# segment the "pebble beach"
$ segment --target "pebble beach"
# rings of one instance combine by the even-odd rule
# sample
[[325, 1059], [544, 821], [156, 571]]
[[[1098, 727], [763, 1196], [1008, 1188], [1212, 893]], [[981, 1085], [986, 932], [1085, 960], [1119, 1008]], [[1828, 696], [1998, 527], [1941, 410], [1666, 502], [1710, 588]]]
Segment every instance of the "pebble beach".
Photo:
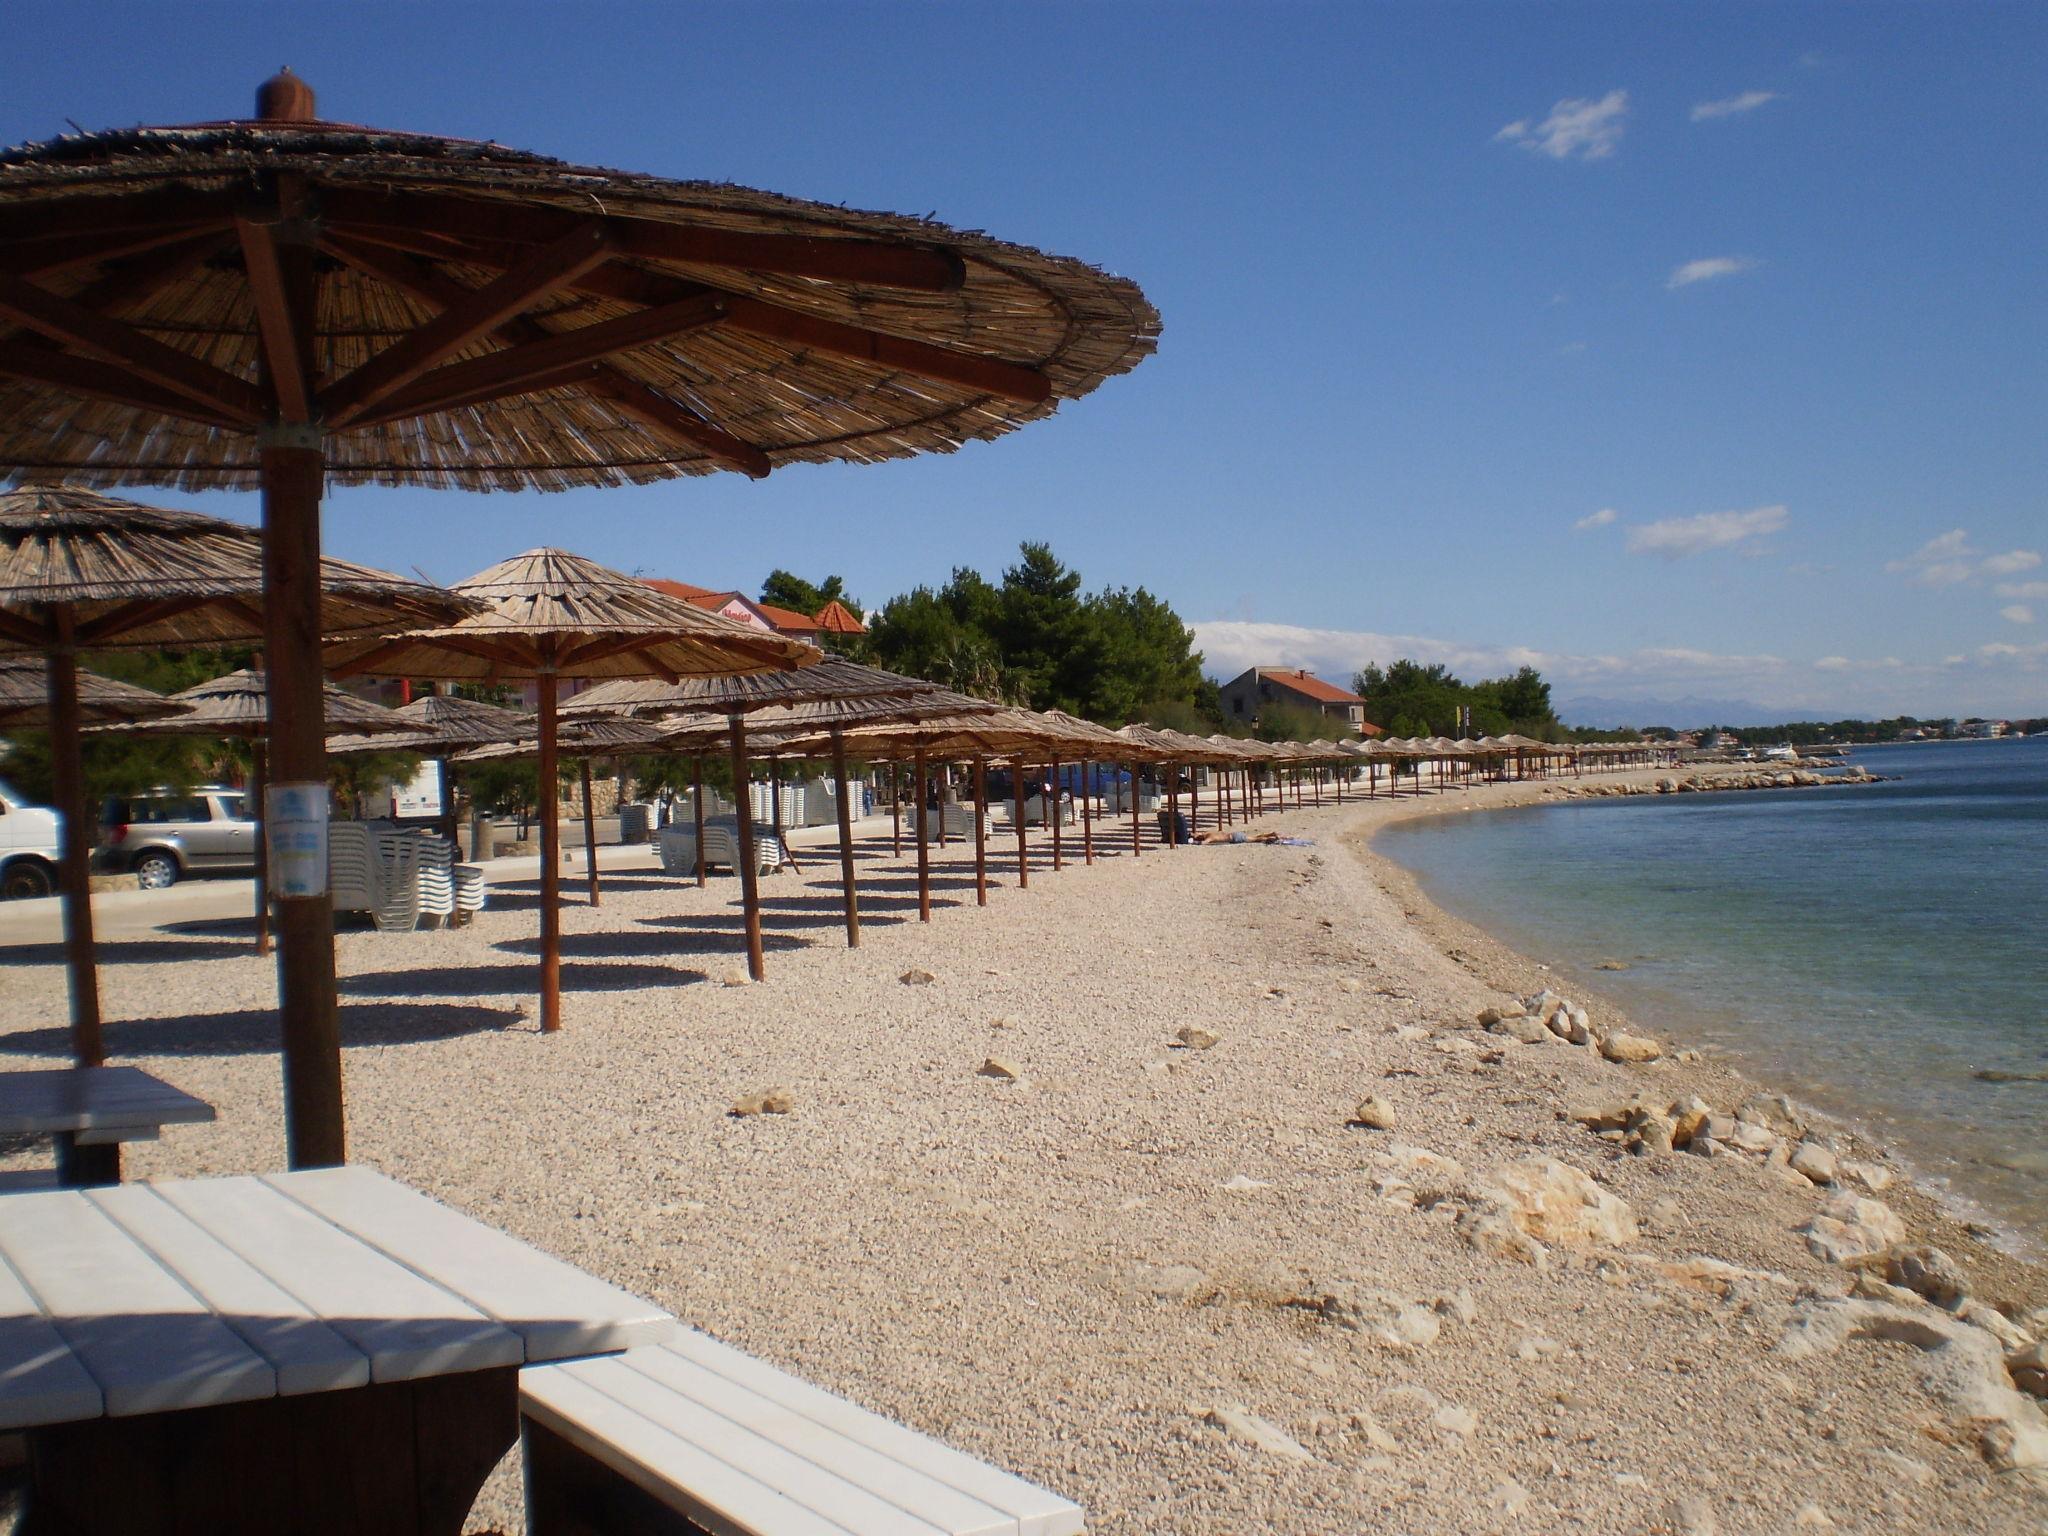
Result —
[[[719, 1338], [1079, 1501], [1098, 1533], [1629, 1532], [1732, 1536], [1784, 1531], [2048, 1532], [2048, 1271], [1960, 1223], [1875, 1147], [1587, 992], [1434, 908], [1368, 841], [1394, 817], [1475, 812], [1542, 796], [1542, 782], [1275, 812], [1254, 826], [1314, 844], [1128, 849], [1128, 829], [1099, 826], [1093, 866], [1072, 831], [1062, 872], [1035, 836], [1030, 890], [1016, 889], [1013, 837], [992, 838], [989, 907], [975, 908], [970, 847], [935, 850], [935, 920], [919, 924], [910, 844], [891, 856], [886, 820], [860, 829], [864, 945], [846, 949], [830, 855], [765, 880], [768, 980], [747, 985], [735, 881], [698, 888], [637, 864], [607, 875], [599, 908], [566, 881], [563, 1033], [544, 1038], [534, 1026], [535, 881], [503, 880], [473, 926], [442, 933], [343, 932], [338, 944], [351, 1155], [651, 1300]], [[101, 970], [109, 1049], [215, 1104], [220, 1120], [129, 1149], [131, 1178], [268, 1171], [284, 1164], [272, 969], [234, 924], [109, 941]], [[56, 1065], [65, 1051], [63, 974], [53, 954], [0, 949], [0, 1050], [12, 1066]], [[507, 1462], [475, 1511], [473, 1530], [519, 1530], [517, 1463]]]

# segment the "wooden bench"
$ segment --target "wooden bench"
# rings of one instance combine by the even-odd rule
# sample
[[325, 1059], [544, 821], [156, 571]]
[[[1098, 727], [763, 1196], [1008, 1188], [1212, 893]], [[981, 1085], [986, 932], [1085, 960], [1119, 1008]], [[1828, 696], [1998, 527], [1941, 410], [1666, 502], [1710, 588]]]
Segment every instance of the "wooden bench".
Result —
[[839, 1398], [696, 1331], [680, 1328], [671, 1340], [608, 1357], [530, 1367], [520, 1374], [529, 1536], [599, 1536], [603, 1533], [709, 1532], [721, 1536], [1071, 1536], [1084, 1527], [1084, 1511], [1065, 1499]]

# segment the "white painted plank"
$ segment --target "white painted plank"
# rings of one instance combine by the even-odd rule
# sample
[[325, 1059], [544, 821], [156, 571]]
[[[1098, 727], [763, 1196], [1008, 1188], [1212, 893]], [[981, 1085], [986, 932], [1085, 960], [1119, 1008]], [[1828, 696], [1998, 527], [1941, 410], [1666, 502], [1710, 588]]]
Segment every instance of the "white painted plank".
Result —
[[103, 1124], [87, 1128], [72, 1133], [75, 1145], [101, 1145], [160, 1140], [161, 1131], [158, 1125], [130, 1125]]
[[366, 1354], [374, 1381], [394, 1381], [522, 1363], [522, 1340], [444, 1289], [417, 1275], [253, 1177], [173, 1181], [155, 1186], [160, 1195]]
[[280, 1395], [352, 1388], [368, 1383], [371, 1369], [366, 1355], [324, 1323], [307, 1308], [163, 1198], [157, 1189], [143, 1183], [84, 1191], [84, 1196], [176, 1277], [274, 1368]]
[[703, 1452], [683, 1438], [622, 1407], [601, 1392], [568, 1374], [581, 1362], [530, 1368], [522, 1373], [522, 1412], [670, 1505], [677, 1506], [679, 1489], [688, 1491], [680, 1505], [690, 1518], [717, 1536], [849, 1536], [846, 1527], [799, 1504], [764, 1481]]
[[621, 1350], [667, 1338], [675, 1329], [674, 1319], [660, 1308], [380, 1174], [359, 1166], [267, 1175], [269, 1185], [411, 1269], [466, 1299], [472, 1306], [523, 1336], [527, 1361], [536, 1362]]
[[[770, 1487], [798, 1505], [858, 1536], [946, 1536], [944, 1530], [861, 1488], [768, 1437], [746, 1429], [626, 1364], [620, 1357], [563, 1363], [554, 1369], [599, 1392], [630, 1415], [637, 1415], [690, 1445], [697, 1457], [707, 1457]], [[695, 1492], [686, 1479], [677, 1479], [683, 1488]]]
[[[903, 1459], [881, 1453], [755, 1391], [708, 1370], [669, 1349], [641, 1349], [609, 1361], [589, 1362], [583, 1378], [595, 1381], [602, 1366], [604, 1384], [614, 1379], [613, 1371], [633, 1370], [667, 1390], [754, 1434], [950, 1536], [1015, 1536], [1019, 1524], [1013, 1516], [970, 1496]], [[931, 1441], [925, 1445], [946, 1455], [955, 1455]]]
[[209, 1122], [217, 1118], [212, 1106], [133, 1066], [47, 1069], [0, 1073], [0, 1131], [18, 1134], [43, 1134], [92, 1128]]
[[883, 1454], [889, 1455], [1015, 1518], [1021, 1536], [1072, 1536], [1083, 1529], [1086, 1512], [1069, 1500], [826, 1391], [694, 1329], [682, 1328], [662, 1347]]
[[77, 1191], [16, 1194], [0, 1204], [0, 1251], [102, 1390], [108, 1415], [121, 1416], [275, 1396], [275, 1372], [164, 1268]]
[[98, 1417], [105, 1411], [100, 1389], [8, 1265], [0, 1261], [0, 1431]]

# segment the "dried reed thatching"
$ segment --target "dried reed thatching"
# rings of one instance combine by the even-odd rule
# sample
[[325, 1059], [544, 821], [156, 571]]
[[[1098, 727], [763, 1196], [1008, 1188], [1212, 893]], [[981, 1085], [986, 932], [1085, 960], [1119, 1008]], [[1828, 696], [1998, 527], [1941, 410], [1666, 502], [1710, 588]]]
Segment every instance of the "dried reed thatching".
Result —
[[[185, 707], [184, 713], [135, 727], [148, 733], [228, 737], [255, 740], [265, 736], [269, 723], [267, 681], [264, 672], [242, 669], [168, 696]], [[327, 727], [332, 731], [401, 736], [416, 727], [395, 712], [356, 697], [330, 683], [323, 684], [323, 712]]]
[[[758, 475], [788, 462], [883, 461], [997, 437], [1131, 369], [1155, 348], [1159, 317], [1135, 284], [1076, 261], [916, 217], [856, 211], [720, 183], [675, 180], [572, 165], [502, 146], [316, 120], [304, 83], [282, 78], [259, 93], [259, 119], [73, 135], [0, 153], [0, 268], [227, 377], [163, 410], [164, 378], [110, 378], [76, 349], [66, 358], [19, 337], [0, 343], [0, 462], [19, 472], [94, 484], [255, 486], [260, 470], [246, 425], [260, 345], [236, 214], [309, 225], [320, 242], [314, 372], [344, 386], [328, 407], [330, 480], [489, 490], [603, 485], [736, 468]], [[371, 392], [349, 377], [379, 353], [500, 281], [526, 300], [466, 327], [423, 368]], [[526, 389], [500, 393], [507, 353], [539, 347], [519, 361]], [[46, 336], [73, 316], [27, 295]], [[592, 355], [594, 326], [625, 339]]]
[[[81, 670], [77, 675], [77, 694], [81, 720], [93, 724], [125, 724], [179, 715], [186, 707], [155, 692]], [[31, 729], [48, 727], [50, 719], [47, 666], [41, 659], [0, 658], [0, 729]]]
[[[605, 758], [647, 753], [661, 746], [664, 734], [654, 724], [632, 720], [602, 719], [560, 720], [554, 748], [558, 755], [573, 758]], [[517, 739], [463, 751], [453, 760], [462, 763], [537, 759], [540, 749], [537, 732], [531, 727]]]
[[337, 674], [370, 673], [420, 678], [500, 680], [544, 675], [607, 679], [660, 677], [672, 685], [683, 677], [807, 666], [821, 654], [809, 646], [701, 610], [659, 592], [639, 580], [564, 551], [543, 548], [511, 557], [452, 587], [451, 591], [483, 604], [481, 611], [451, 626], [419, 631], [387, 641], [352, 643], [330, 648], [326, 660]]
[[913, 713], [953, 713], [998, 708], [929, 681], [826, 655], [802, 670], [759, 674], [683, 678], [673, 683], [645, 679], [607, 683], [586, 691], [564, 705], [564, 718], [597, 715], [660, 717], [700, 713], [746, 713], [790, 706], [832, 704], [887, 706], [906, 705]]
[[536, 718], [530, 714], [454, 695], [428, 694], [389, 711], [392, 716], [410, 723], [409, 735], [345, 734], [329, 737], [326, 744], [329, 755], [374, 751], [410, 751], [441, 752], [518, 740], [537, 731]]
[[[255, 643], [263, 639], [261, 537], [253, 527], [73, 489], [37, 485], [0, 492], [0, 651], [42, 648], [53, 642], [50, 614], [68, 608], [81, 645], [95, 649], [177, 647]], [[330, 557], [321, 561], [321, 628], [326, 636], [385, 635], [409, 627], [454, 622], [477, 607], [436, 587]]]

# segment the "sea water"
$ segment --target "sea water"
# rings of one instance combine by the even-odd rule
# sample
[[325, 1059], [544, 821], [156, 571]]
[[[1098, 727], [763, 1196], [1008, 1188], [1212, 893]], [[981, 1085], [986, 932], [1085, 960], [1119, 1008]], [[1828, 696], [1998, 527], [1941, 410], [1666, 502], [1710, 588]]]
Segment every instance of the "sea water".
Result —
[[1434, 901], [1562, 974], [1612, 997], [1646, 1030], [1722, 1050], [1762, 1081], [1861, 1126], [1921, 1174], [2036, 1245], [2048, 1238], [2048, 737], [1858, 749], [1852, 761], [1887, 779], [1879, 785], [1655, 796], [1571, 802], [1395, 824], [1380, 834], [1375, 848], [1413, 871]]

